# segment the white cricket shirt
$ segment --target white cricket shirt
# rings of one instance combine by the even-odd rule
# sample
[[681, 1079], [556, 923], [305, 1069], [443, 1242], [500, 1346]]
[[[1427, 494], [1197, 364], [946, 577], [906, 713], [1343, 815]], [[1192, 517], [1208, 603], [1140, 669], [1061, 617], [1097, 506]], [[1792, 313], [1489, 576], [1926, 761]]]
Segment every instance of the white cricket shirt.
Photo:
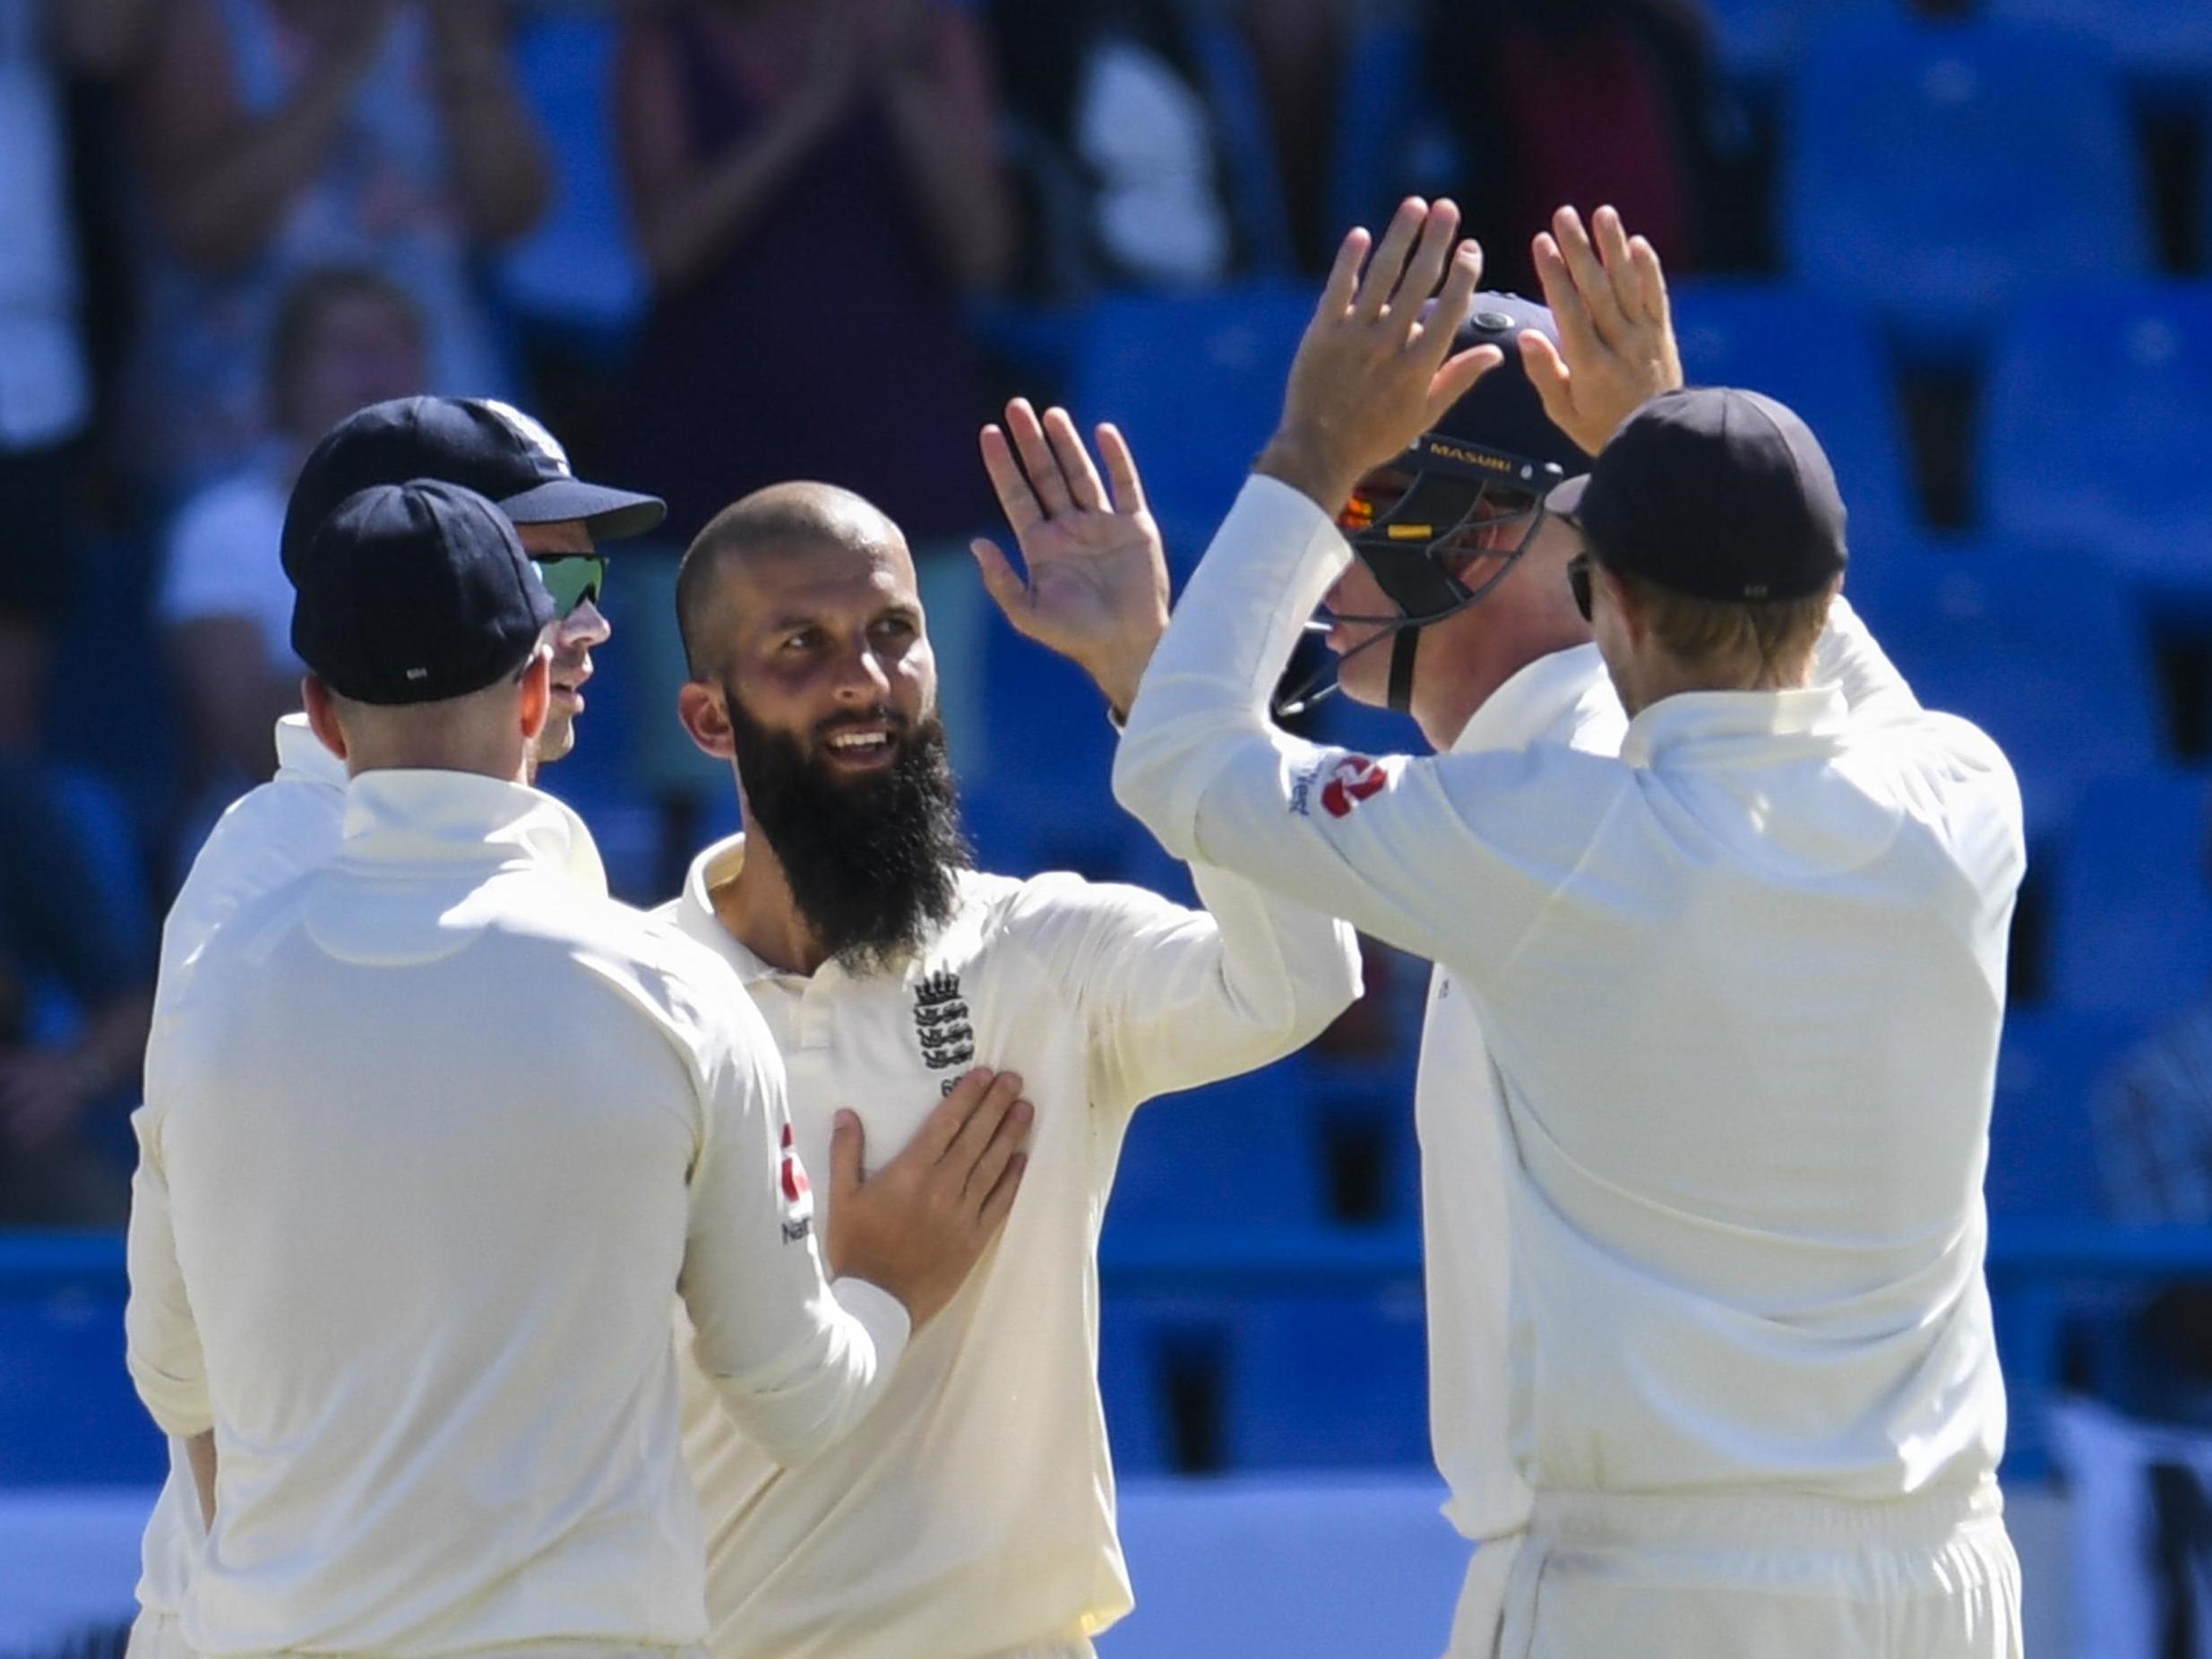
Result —
[[[1149, 669], [1116, 759], [1116, 794], [1172, 847], [1326, 904], [1380, 937], [1438, 961], [1471, 992], [1508, 1110], [1519, 1173], [1510, 1181], [1513, 1443], [1521, 1474], [1536, 1490], [1631, 1491], [1763, 1486], [1874, 1500], [1984, 1477], [2002, 1449], [2003, 1403], [1982, 1269], [1987, 1225], [1981, 1196], [2010, 919], [2024, 861], [2018, 790], [2001, 753], [1965, 721], [1922, 712], [1898, 681], [1853, 700], [1842, 684], [1777, 693], [1701, 693], [1665, 699], [1631, 722], [1618, 761], [1545, 744], [1522, 752], [1373, 759], [1303, 744], [1269, 724], [1265, 699], [1304, 621], [1350, 556], [1330, 519], [1296, 490], [1255, 477], [1209, 550]], [[1874, 650], [1860, 671], [1895, 675]]]
[[343, 847], [325, 866], [240, 909], [198, 953], [153, 1035], [131, 1231], [127, 1359], [142, 1397], [165, 1431], [182, 1438], [213, 1427], [219, 1457], [217, 1516], [182, 1610], [185, 1638], [203, 1655], [317, 1650], [417, 1658], [556, 1641], [676, 1647], [705, 1633], [699, 1517], [681, 1464], [670, 1299], [681, 1294], [697, 1329], [697, 1358], [750, 1438], [796, 1459], [848, 1431], [879, 1394], [907, 1332], [904, 1311], [873, 1286], [824, 1284], [804, 1188], [790, 1160], [779, 1065], [757, 1018], [721, 962], [607, 896], [596, 850], [573, 813], [532, 788], [452, 772], [372, 771], [348, 788]]
[[799, 1150], [811, 1167], [825, 1168], [834, 1112], [849, 1107], [863, 1116], [870, 1168], [895, 1156], [950, 1084], [975, 1064], [1019, 1072], [1036, 1110], [1024, 1184], [1000, 1239], [951, 1304], [914, 1338], [877, 1408], [851, 1437], [801, 1469], [783, 1469], [744, 1437], [696, 1380], [686, 1381], [685, 1445], [708, 1531], [710, 1646], [716, 1659], [969, 1659], [1100, 1631], [1130, 1608], [1132, 1598], [1115, 1528], [1114, 1481], [1097, 1382], [1097, 1242], [1108, 1191], [1132, 1111], [1148, 1097], [1260, 1067], [1312, 1039], [1359, 993], [1356, 944], [1348, 928], [1217, 871], [1196, 872], [1207, 912], [1191, 911], [1143, 890], [1060, 874], [1026, 881], [965, 874], [956, 915], [903, 969], [855, 976], [832, 961], [809, 977], [773, 970], [730, 935], [714, 913], [712, 892], [736, 876], [744, 844], [732, 838], [701, 855], [672, 910], [677, 925], [734, 965], [772, 1032], [787, 1068]]

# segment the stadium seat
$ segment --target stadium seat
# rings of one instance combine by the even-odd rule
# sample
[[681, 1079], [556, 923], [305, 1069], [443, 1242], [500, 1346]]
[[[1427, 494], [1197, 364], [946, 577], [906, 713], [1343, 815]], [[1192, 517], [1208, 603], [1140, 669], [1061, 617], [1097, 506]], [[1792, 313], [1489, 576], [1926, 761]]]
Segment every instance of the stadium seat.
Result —
[[2132, 1016], [2146, 1023], [2175, 1010], [2212, 988], [2212, 781], [2201, 774], [2156, 772], [2103, 781], [2084, 792], [2055, 881], [2051, 923], [2053, 997], [2062, 1007]]
[[1287, 371], [1313, 309], [1314, 295], [1303, 284], [1260, 282], [1188, 297], [1123, 295], [1099, 301], [1087, 320], [1072, 377], [1071, 409], [1087, 434], [1099, 421], [1114, 421], [1129, 437], [1176, 570], [1188, 571], [1224, 516], [1279, 416]]
[[0, 1487], [123, 1483], [151, 1485], [162, 1480], [167, 1466], [166, 1444], [137, 1399], [123, 1362], [122, 1287], [60, 1284], [13, 1286], [0, 1300]]
[[513, 58], [521, 84], [546, 136], [555, 182], [555, 199], [540, 223], [497, 262], [498, 285], [507, 303], [524, 319], [567, 330], [614, 348], [641, 317], [648, 296], [644, 274], [629, 234], [630, 218], [615, 162], [611, 84], [617, 23], [603, 8], [535, 8], [513, 42]]
[[2212, 441], [2212, 287], [2145, 281], [2051, 294], [2023, 308], [2005, 333], [1990, 376], [1980, 468], [1986, 520], [2012, 536], [2097, 549], [2160, 607], [2186, 606], [2200, 621], [2212, 614], [2212, 471], [2203, 462]]
[[1246, 253], [1244, 267], [1257, 276], [1282, 276], [1295, 270], [1285, 193], [1277, 160], [1272, 121], [1252, 50], [1234, 22], [1222, 16], [1201, 13], [1193, 17], [1192, 37], [1219, 143], [1228, 198]]
[[1107, 1213], [1107, 1226], [1118, 1232], [1179, 1232], [1229, 1223], [1250, 1228], [1301, 1227], [1321, 1223], [1328, 1214], [1325, 1155], [1316, 1126], [1313, 1068], [1303, 1055], [1294, 1055], [1261, 1070], [1149, 1102], [1136, 1113], [1127, 1130]]
[[1877, 13], [1895, 6], [1898, 0], [1707, 0], [1706, 10], [1713, 21], [1717, 55], [1729, 74], [1753, 90], [1769, 90], [1800, 57], [1811, 38], [1823, 26], [1838, 18]]
[[1256, 1298], [1235, 1311], [1228, 1353], [1226, 1448], [1230, 1468], [1342, 1467], [1422, 1465], [1429, 1461], [1424, 1319], [1420, 1284], [1415, 1279], [1364, 1294], [1290, 1294]]
[[1856, 313], [1807, 290], [1739, 280], [1677, 284], [1674, 309], [1686, 375], [1693, 383], [1734, 385], [1761, 391], [1792, 406], [1815, 431], [1834, 463], [1850, 515], [1851, 541], [1855, 550], [1883, 558], [1889, 544], [1917, 532], [1920, 516], [1905, 456], [1900, 417], [1886, 358], [1873, 331]]
[[1416, 30], [1403, 20], [1384, 18], [1363, 24], [1347, 45], [1338, 92], [1328, 185], [1331, 235], [1358, 224], [1384, 224], [1399, 194], [1400, 146], [1426, 95], [1418, 71], [1418, 39]]
[[2115, 52], [2124, 71], [2157, 101], [2187, 95], [2192, 87], [2200, 92], [2212, 74], [2212, 8], [2178, 0], [1988, 0], [1990, 11], [1998, 17], [2067, 26], [2095, 33]]
[[1100, 1318], [1099, 1384], [1116, 1475], [1175, 1473], [1218, 1458], [1218, 1418], [1226, 1315], [1224, 1304], [1197, 1298], [1116, 1294], [1103, 1299]]
[[2119, 75], [2109, 51], [2087, 36], [1982, 18], [1947, 22], [1901, 14], [1846, 21], [1823, 32], [1798, 67], [1790, 91], [1784, 239], [1789, 268], [1810, 286], [1877, 315], [1906, 354], [1918, 362], [1955, 365], [1973, 360], [2010, 305], [2031, 288], [2136, 274], [2147, 269], [2150, 240], [2139, 164]]
[[1993, 542], [1884, 562], [1878, 581], [1846, 580], [1853, 599], [1925, 706], [1971, 718], [2001, 745], [2019, 776], [2031, 840], [2044, 844], [2063, 831], [2086, 786], [2094, 779], [2157, 766], [2163, 738], [2146, 637], [2120, 583], [2098, 559]]
[[2096, 1219], [2098, 1204], [2089, 1096], [2098, 1078], [2136, 1036], [2136, 1023], [2122, 1016], [2053, 1010], [2011, 1011], [2007, 1018], [2000, 1053], [1985, 1190], [1993, 1216], [2001, 1220], [2077, 1221]]

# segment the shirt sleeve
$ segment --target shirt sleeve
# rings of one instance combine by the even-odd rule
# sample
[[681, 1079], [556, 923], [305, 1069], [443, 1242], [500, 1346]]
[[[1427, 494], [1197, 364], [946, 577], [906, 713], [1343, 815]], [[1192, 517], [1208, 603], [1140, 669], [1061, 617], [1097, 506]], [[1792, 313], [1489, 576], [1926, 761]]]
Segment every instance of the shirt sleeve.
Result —
[[1831, 606], [1827, 625], [1816, 646], [1812, 678], [1814, 684], [1838, 685], [1855, 718], [1862, 721], [1904, 720], [1918, 716], [1923, 709], [1906, 682], [1846, 597], [1838, 594]]
[[131, 1120], [139, 1147], [126, 1245], [129, 1292], [125, 1310], [126, 1363], [140, 1397], [164, 1432], [183, 1440], [214, 1426], [201, 1344], [177, 1258], [166, 1173], [161, 1161], [159, 1113], [154, 1105], [141, 1106]]
[[831, 1286], [819, 1253], [811, 1188], [792, 1139], [783, 1069], [759, 1015], [731, 976], [727, 990], [731, 1017], [715, 1021], [705, 1053], [701, 1147], [692, 1176], [689, 1231], [679, 1292], [694, 1332], [694, 1354], [739, 1429], [782, 1463], [796, 1464], [828, 1448], [859, 1422], [880, 1397], [910, 1332], [903, 1304], [876, 1286], [850, 1278]]
[[1271, 890], [1326, 908], [1388, 943], [1450, 965], [1478, 984], [1502, 970], [1634, 787], [1622, 762], [1546, 744], [1519, 752], [1379, 758], [1310, 745], [1272, 726], [1266, 701], [1302, 626], [1351, 555], [1329, 518], [1301, 494], [1273, 479], [1252, 477], [1192, 579], [1147, 671], [1115, 762], [1116, 796], [1179, 857], [1224, 866]]
[[1189, 1088], [1261, 1067], [1309, 1042], [1360, 994], [1361, 982], [1356, 938], [1349, 927], [1314, 909], [1278, 898], [1230, 872], [1198, 865], [1192, 870], [1205, 909], [1192, 910], [1140, 889], [1055, 876], [1026, 884], [1022, 903], [1034, 908], [1035, 933], [1054, 982], [1075, 986], [1086, 1027], [1094, 1105], [1125, 1112], [1155, 1095]]

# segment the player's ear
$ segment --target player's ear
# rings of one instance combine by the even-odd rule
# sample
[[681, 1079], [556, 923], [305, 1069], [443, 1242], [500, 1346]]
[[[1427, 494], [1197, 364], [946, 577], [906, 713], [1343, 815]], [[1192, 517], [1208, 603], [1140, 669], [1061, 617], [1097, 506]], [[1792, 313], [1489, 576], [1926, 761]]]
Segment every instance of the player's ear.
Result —
[[307, 674], [301, 682], [303, 706], [312, 731], [326, 749], [341, 762], [349, 759], [349, 747], [345, 735], [336, 715], [332, 694], [324, 682], [314, 674]]
[[696, 745], [709, 756], [727, 761], [735, 759], [735, 739], [722, 691], [717, 687], [697, 679], [687, 681], [679, 690], [677, 701], [678, 718]]

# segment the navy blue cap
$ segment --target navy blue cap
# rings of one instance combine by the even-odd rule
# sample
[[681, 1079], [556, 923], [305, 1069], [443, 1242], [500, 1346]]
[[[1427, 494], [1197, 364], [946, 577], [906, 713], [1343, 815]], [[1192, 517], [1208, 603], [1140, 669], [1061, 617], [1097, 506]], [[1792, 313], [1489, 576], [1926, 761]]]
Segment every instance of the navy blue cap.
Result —
[[1503, 352], [1503, 363], [1481, 377], [1439, 420], [1428, 436], [1444, 438], [1514, 464], [1510, 470], [1500, 470], [1501, 483], [1514, 483], [1523, 461], [1560, 468], [1560, 476], [1571, 477], [1588, 472], [1592, 458], [1549, 418], [1524, 365], [1517, 340], [1526, 331], [1539, 332], [1557, 345], [1560, 338], [1553, 313], [1543, 305], [1504, 292], [1484, 292], [1476, 296], [1473, 312], [1454, 340], [1454, 354], [1481, 346], [1495, 346]]
[[525, 524], [582, 520], [597, 543], [640, 535], [655, 528], [666, 515], [666, 503], [655, 497], [584, 482], [574, 477], [565, 451], [542, 425], [521, 411], [496, 400], [424, 396], [390, 400], [360, 409], [331, 429], [308, 455], [292, 491], [282, 535], [281, 559], [286, 574], [296, 581], [301, 555], [324, 518], [343, 500], [369, 486], [429, 477], [460, 485], [494, 501], [512, 522]]
[[382, 707], [455, 699], [484, 688], [522, 666], [556, 615], [553, 600], [510, 520], [487, 498], [449, 482], [419, 479], [404, 485], [378, 485], [345, 498], [322, 523], [308, 546], [297, 578], [290, 642], [298, 657], [339, 696]]
[[1640, 405], [1606, 444], [1588, 476], [1562, 483], [1548, 497], [1549, 510], [1579, 527], [1597, 561], [1684, 596], [1734, 603], [1805, 598], [1822, 590], [1846, 568], [1846, 511], [1830, 463], [1814, 434], [1788, 407], [1754, 391], [1699, 387], [1664, 393]]

